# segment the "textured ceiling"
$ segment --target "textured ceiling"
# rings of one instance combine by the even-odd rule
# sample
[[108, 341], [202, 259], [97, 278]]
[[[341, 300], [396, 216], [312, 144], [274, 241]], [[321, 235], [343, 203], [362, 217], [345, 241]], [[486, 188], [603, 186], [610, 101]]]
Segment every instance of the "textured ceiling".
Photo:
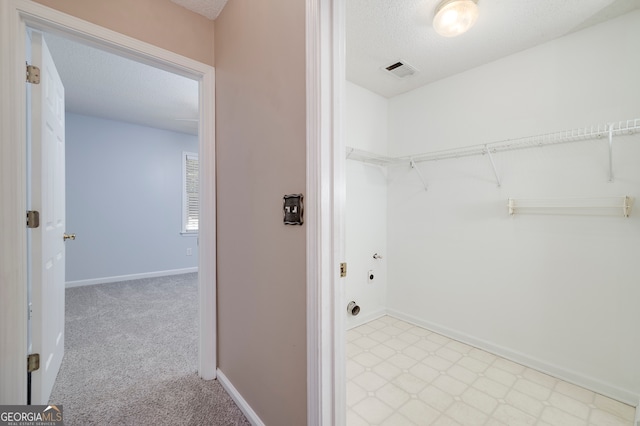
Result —
[[208, 19], [215, 20], [226, 4], [228, 0], [171, 0], [171, 1], [203, 16], [207, 17]]
[[106, 118], [191, 134], [197, 134], [198, 126], [198, 85], [196, 81], [57, 36], [46, 34], [45, 38], [65, 88], [66, 108], [69, 112]]
[[[436, 34], [431, 22], [436, 8], [441, 0], [346, 0], [346, 75], [348, 80], [386, 97], [392, 97], [432, 82], [518, 52], [591, 25], [610, 19], [640, 7], [640, 0], [478, 0], [479, 17], [474, 27], [461, 36], [450, 38], [441, 37]], [[401, 80], [387, 73], [380, 68], [402, 59], [419, 71], [414, 76]]]

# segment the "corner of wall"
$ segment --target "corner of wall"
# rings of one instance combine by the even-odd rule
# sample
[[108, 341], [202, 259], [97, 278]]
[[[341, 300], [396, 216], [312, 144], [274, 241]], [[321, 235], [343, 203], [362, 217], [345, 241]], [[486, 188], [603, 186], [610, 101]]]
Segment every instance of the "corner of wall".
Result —
[[222, 371], [218, 368], [217, 373], [217, 379], [225, 390], [238, 406], [250, 423], [255, 426], [264, 426], [265, 424], [240, 393]]

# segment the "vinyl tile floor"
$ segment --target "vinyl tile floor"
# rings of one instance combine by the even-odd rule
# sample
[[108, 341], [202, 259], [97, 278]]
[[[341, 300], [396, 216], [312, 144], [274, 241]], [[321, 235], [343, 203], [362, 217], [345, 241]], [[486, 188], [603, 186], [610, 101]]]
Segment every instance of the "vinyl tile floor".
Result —
[[479, 425], [496, 426], [538, 425], [571, 426], [633, 426], [635, 408], [481, 350], [389, 316], [385, 316], [347, 331], [347, 426]]

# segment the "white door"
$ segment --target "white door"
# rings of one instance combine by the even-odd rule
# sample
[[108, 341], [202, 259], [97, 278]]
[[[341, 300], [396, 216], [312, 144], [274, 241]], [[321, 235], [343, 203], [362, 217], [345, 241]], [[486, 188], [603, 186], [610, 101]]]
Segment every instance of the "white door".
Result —
[[47, 404], [64, 355], [65, 265], [65, 250], [63, 237], [65, 230], [65, 143], [64, 88], [41, 33], [32, 30], [32, 64], [40, 68], [40, 84], [31, 84], [31, 209], [40, 212], [40, 226], [31, 230], [31, 343], [31, 352], [40, 354], [40, 368], [31, 374], [31, 404]]

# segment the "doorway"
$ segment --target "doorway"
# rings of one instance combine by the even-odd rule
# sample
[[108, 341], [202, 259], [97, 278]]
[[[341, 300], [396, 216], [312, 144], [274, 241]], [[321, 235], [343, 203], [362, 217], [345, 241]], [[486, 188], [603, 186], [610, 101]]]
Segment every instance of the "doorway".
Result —
[[[66, 333], [66, 360], [57, 381], [69, 382], [86, 357], [79, 357], [73, 352], [91, 345], [92, 335], [86, 335], [83, 343], [78, 346], [74, 318], [82, 307], [103, 309], [114, 298], [88, 304], [86, 299], [77, 300], [77, 294], [92, 291], [100, 294], [116, 287], [137, 289], [114, 307], [128, 306], [142, 288], [148, 289], [147, 296], [137, 303], [132, 322], [139, 315], [156, 317], [148, 331], [171, 328], [172, 320], [162, 321], [168, 309], [156, 310], [154, 287], [171, 289], [161, 277], [182, 275], [171, 280], [180, 291], [174, 294], [175, 300], [183, 299], [181, 312], [197, 314], [197, 297], [194, 274], [187, 279], [183, 274], [196, 272], [198, 264], [197, 227], [197, 203], [191, 211], [190, 232], [183, 232], [182, 220], [183, 162], [181, 158], [184, 151], [193, 152], [197, 162], [198, 140], [198, 82], [193, 80], [49, 33], [44, 33], [43, 38], [64, 84], [65, 103], [63, 120], [66, 124], [64, 193], [55, 199], [66, 206], [66, 230], [78, 237], [65, 243], [66, 270], [60, 299], [71, 297], [76, 303], [67, 304]], [[197, 347], [194, 342], [180, 347], [191, 349], [179, 358], [188, 359], [188, 371], [196, 371]], [[177, 337], [195, 339], [198, 327], [190, 320]], [[98, 327], [117, 316], [85, 317], [84, 326], [93, 319]], [[67, 288], [99, 284], [101, 288], [63, 290]], [[137, 350], [123, 344], [122, 354], [131, 354]], [[44, 343], [41, 350], [29, 350], [47, 359]], [[37, 387], [40, 378], [35, 374], [32, 386]], [[67, 399], [57, 391], [57, 401]], [[137, 340], [140, 344], [146, 338], [144, 333]], [[46, 402], [46, 396], [32, 400]], [[34, 306], [34, 314], [43, 311]], [[33, 262], [33, 267], [37, 269], [40, 262]], [[27, 85], [35, 90], [42, 86]], [[37, 331], [40, 322], [33, 323]], [[108, 363], [98, 363], [107, 369]]]
[[[92, 46], [105, 49], [131, 59], [199, 81], [200, 103], [198, 113], [199, 125], [200, 209], [199, 254], [199, 350], [198, 373], [203, 380], [216, 378], [215, 251], [215, 152], [214, 129], [214, 69], [208, 65], [197, 62], [72, 17], [64, 15], [30, 2], [12, 1], [2, 4], [3, 40], [12, 40], [11, 49], [2, 49], [2, 72], [7, 78], [3, 84], [3, 92], [7, 95], [2, 107], [3, 137], [9, 135], [6, 152], [2, 159], [2, 166], [12, 173], [2, 191], [5, 201], [1, 209], [6, 220], [16, 219], [26, 211], [26, 185], [26, 103], [24, 87], [24, 74], [19, 71], [26, 58], [25, 37], [27, 27], [70, 37]], [[11, 330], [3, 330], [3, 345], [2, 384], [0, 398], [4, 403], [25, 404], [27, 383], [24, 363], [27, 353], [27, 318], [24, 314], [27, 304], [26, 269], [26, 233], [21, 229], [10, 234], [5, 241], [12, 249], [2, 251], [2, 264], [11, 265], [6, 272], [12, 275], [11, 284], [3, 287], [3, 300], [12, 302], [3, 307], [3, 322], [15, 325]]]

